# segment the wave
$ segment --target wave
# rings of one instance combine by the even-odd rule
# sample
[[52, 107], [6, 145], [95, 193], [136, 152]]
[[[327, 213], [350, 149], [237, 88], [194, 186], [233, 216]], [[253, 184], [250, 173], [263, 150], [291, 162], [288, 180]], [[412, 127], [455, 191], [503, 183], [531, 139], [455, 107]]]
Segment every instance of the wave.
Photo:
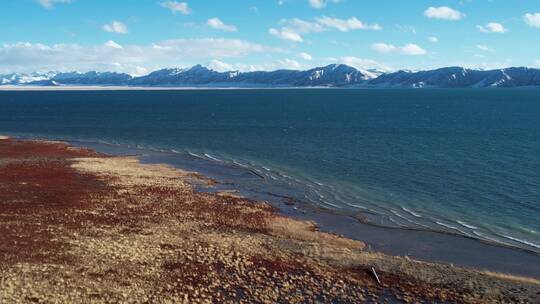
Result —
[[506, 235], [499, 235], [501, 236], [508, 239], [515, 241], [519, 243], [525, 244], [532, 247], [539, 248], [540, 250], [540, 244], [535, 243], [530, 241], [525, 240], [510, 236]]
[[223, 161], [207, 153], [205, 153], [204, 156], [210, 159], [218, 162], [222, 162]]
[[462, 221], [459, 220], [456, 222], [463, 226], [467, 228], [474, 229], [474, 230], [479, 229], [478, 227], [471, 225]]
[[403, 220], [409, 221], [406, 217], [400, 214], [395, 210], [391, 209], [390, 211], [395, 215], [399, 217], [400, 218], [405, 219]]
[[441, 226], [457, 231], [463, 235], [467, 236], [470, 235], [466, 232], [460, 229], [458, 228], [460, 227], [453, 226], [449, 224], [443, 223], [439, 221], [435, 221], [435, 223]]
[[532, 229], [527, 228], [525, 227], [519, 226], [516, 228], [526, 233], [536, 235], [538, 234], [538, 232]]
[[314, 191], [317, 195], [319, 198], [323, 199], [326, 197], [318, 191], [314, 189], [311, 190]]
[[243, 168], [249, 168], [249, 166], [239, 162], [235, 160], [231, 161], [236, 165]]
[[480, 237], [481, 240], [489, 241], [497, 244], [501, 244], [506, 246], [515, 247], [510, 244], [497, 239], [491, 237], [483, 233], [477, 232], [478, 231], [473, 231], [473, 232], [476, 236]]
[[328, 205], [338, 209], [342, 209], [342, 207], [338, 206], [338, 205], [327, 202], [328, 201], [321, 200], [322, 203], [326, 205]]
[[401, 207], [402, 210], [418, 218], [422, 218], [422, 215], [419, 214], [414, 212], [413, 211], [408, 209], [404, 207]]
[[192, 152], [188, 152], [189, 155], [199, 159], [205, 159], [203, 156]]
[[345, 203], [349, 206], [355, 208], [366, 210], [368, 210], [368, 208], [360, 205], [348, 203]]
[[412, 228], [412, 227], [416, 228], [421, 227], [425, 228], [427, 230], [433, 230], [433, 228], [425, 225], [421, 223], [415, 221], [401, 214], [395, 210], [391, 209], [390, 208], [390, 212], [402, 219], [409, 223], [410, 223], [414, 226], [410, 226], [407, 228]]

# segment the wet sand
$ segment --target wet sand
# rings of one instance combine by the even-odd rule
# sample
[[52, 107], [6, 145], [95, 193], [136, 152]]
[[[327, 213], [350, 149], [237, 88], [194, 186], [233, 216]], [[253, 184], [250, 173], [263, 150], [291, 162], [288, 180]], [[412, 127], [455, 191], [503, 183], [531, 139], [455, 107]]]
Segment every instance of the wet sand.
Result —
[[[349, 303], [410, 302], [502, 303], [516, 302], [533, 303], [540, 301], [540, 281], [530, 279], [424, 262], [367, 251], [363, 242], [317, 231], [313, 223], [285, 217], [267, 203], [249, 200], [226, 192], [206, 193], [196, 191], [195, 185], [209, 184], [209, 180], [196, 174], [162, 165], [140, 163], [136, 158], [107, 156], [87, 149], [75, 148], [56, 142], [11, 140], [5, 138], [0, 141], [0, 302], [58, 302], [81, 303], [125, 302], [142, 303], [207, 303], [216, 302], [273, 303], [277, 302], [298, 303], [329, 302]], [[371, 266], [377, 271], [381, 284], [372, 275]]]

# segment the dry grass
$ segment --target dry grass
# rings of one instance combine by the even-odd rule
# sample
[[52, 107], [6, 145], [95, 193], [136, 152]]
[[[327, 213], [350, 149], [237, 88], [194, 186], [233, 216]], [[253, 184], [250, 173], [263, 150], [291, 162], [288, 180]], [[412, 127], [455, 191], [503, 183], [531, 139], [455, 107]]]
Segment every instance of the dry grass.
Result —
[[488, 274], [486, 275], [501, 279], [521, 283], [540, 286], [540, 280], [539, 280], [532, 278], [525, 277], [508, 274], [500, 273], [489, 271], [483, 271], [483, 273]]
[[271, 234], [281, 237], [291, 239], [328, 245], [352, 249], [361, 250], [365, 248], [365, 244], [361, 242], [326, 233], [320, 232], [316, 230], [316, 226], [313, 222], [301, 221], [279, 216], [274, 216], [267, 221], [267, 226]]

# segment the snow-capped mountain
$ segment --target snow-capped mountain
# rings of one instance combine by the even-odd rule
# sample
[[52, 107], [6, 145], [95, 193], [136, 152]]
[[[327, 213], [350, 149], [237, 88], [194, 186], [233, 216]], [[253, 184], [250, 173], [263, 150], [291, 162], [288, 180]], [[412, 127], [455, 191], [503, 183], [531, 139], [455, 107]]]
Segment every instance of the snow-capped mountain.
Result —
[[243, 72], [236, 71], [218, 72], [199, 65], [184, 69], [176, 68], [159, 70], [140, 77], [133, 77], [127, 74], [110, 72], [99, 72], [41, 73], [0, 75], [0, 85], [31, 85], [52, 86], [75, 85], [122, 86], [151, 86], [186, 87], [192, 86], [205, 87], [347, 87], [384, 88], [479, 88], [500, 87], [505, 88], [529, 86], [540, 86], [540, 69], [527, 68], [523, 67], [489, 70], [476, 70], [457, 67], [450, 67], [433, 70], [421, 71], [401, 71], [386, 73], [376, 70], [360, 70], [344, 64], [333, 64], [327, 66], [315, 68], [303, 71], [295, 70], [286, 70]]
[[4, 75], [0, 75], [0, 85], [18, 85], [27, 84], [40, 81], [49, 80], [57, 73], [52, 72], [44, 73], [35, 72], [30, 74], [18, 73], [13, 73]]
[[196, 65], [191, 68], [185, 69], [164, 69], [153, 72], [145, 76], [135, 78], [129, 83], [133, 85], [158, 86], [175, 86], [198, 85], [209, 85], [223, 82], [229, 79], [229, 74], [226, 72], [220, 72], [214, 71], [200, 65]]
[[361, 71], [350, 66], [342, 64], [334, 64], [323, 67], [311, 69], [302, 73], [303, 78], [299, 83], [311, 86], [322, 86], [326, 85], [335, 86], [345, 86], [349, 85], [360, 84], [374, 77], [373, 73], [365, 71]]
[[66, 73], [59, 73], [54, 76], [51, 80], [52, 80], [60, 84], [71, 85], [128, 85], [130, 80], [132, 80], [132, 76], [127, 74], [111, 72], [98, 72], [93, 71], [85, 73], [74, 72]]
[[540, 70], [523, 67], [491, 70], [475, 70], [458, 67], [449, 67], [434, 70], [413, 72], [407, 71], [401, 71], [385, 74], [369, 81], [369, 86], [380, 87], [395, 87], [418, 88], [430, 87], [443, 88], [477, 88], [500, 87], [540, 86]]
[[324, 67], [311, 69], [306, 71], [288, 70], [244, 72], [233, 71], [225, 72], [220, 72], [214, 71], [200, 65], [197, 65], [189, 69], [165, 69], [154, 72], [146, 76], [136, 78], [132, 80], [130, 84], [157, 86], [161, 85], [178, 86], [199, 86], [203, 85], [214, 86], [287, 86], [291, 87], [320, 86], [344, 86], [348, 85], [359, 84], [370, 78], [370, 74], [365, 74], [349, 66], [343, 65], [331, 65]]
[[62, 73], [54, 72], [25, 74], [23, 73], [15, 73], [4, 75], [0, 75], [0, 85], [40, 85], [44, 86], [57, 85], [128, 85], [132, 77], [131, 75], [109, 72], [98, 72], [92, 71], [85, 73], [76, 72]]

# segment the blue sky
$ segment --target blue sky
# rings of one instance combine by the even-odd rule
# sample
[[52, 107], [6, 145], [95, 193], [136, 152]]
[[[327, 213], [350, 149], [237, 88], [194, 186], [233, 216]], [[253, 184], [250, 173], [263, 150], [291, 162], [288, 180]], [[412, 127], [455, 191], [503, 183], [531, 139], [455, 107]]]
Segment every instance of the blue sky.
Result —
[[302, 69], [333, 63], [346, 63], [362, 69], [376, 68], [386, 70], [411, 69], [427, 69], [445, 66], [462, 66], [474, 68], [497, 68], [511, 66], [540, 67], [540, 3], [536, 0], [272, 0], [192, 0], [178, 1], [156, 0], [4, 0], [0, 2], [0, 73], [37, 71], [106, 70], [140, 74], [164, 67], [185, 67], [200, 63], [218, 70], [271, 70], [281, 68]]

